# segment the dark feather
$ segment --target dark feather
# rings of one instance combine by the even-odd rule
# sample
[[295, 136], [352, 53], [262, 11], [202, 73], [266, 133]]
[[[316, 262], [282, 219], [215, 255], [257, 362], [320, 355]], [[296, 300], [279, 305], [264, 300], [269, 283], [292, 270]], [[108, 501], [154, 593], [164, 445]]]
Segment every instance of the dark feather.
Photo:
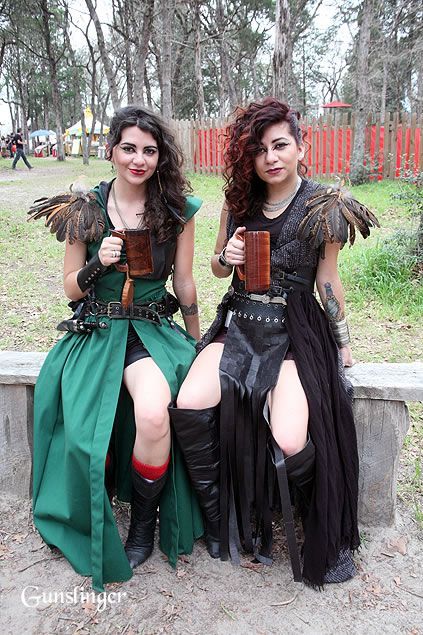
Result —
[[379, 222], [372, 212], [364, 205], [356, 200], [347, 192], [339, 188], [331, 187], [324, 190], [320, 190], [307, 201], [307, 207], [309, 211], [301, 223], [298, 230], [298, 239], [310, 241], [313, 246], [317, 248], [326, 243], [338, 242], [344, 245], [348, 240], [352, 246], [355, 239], [355, 227], [359, 230], [364, 238], [370, 235], [370, 227], [380, 227]]
[[105, 226], [105, 219], [101, 208], [97, 202], [95, 194], [91, 192], [75, 192], [68, 194], [62, 194], [49, 198], [43, 198], [36, 200], [29, 210], [29, 220], [35, 220], [45, 217], [45, 226], [50, 227], [50, 233], [55, 233], [58, 240], [62, 242], [67, 238], [71, 244], [78, 240], [86, 243], [96, 241], [102, 237]]

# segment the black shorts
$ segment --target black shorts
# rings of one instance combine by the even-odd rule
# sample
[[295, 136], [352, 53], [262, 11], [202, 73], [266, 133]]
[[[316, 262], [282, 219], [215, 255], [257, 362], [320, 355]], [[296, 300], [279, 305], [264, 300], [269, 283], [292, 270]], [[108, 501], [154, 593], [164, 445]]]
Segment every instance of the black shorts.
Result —
[[124, 368], [125, 368], [137, 361], [151, 356], [143, 344], [135, 330], [131, 324], [129, 325], [128, 334], [124, 364]]

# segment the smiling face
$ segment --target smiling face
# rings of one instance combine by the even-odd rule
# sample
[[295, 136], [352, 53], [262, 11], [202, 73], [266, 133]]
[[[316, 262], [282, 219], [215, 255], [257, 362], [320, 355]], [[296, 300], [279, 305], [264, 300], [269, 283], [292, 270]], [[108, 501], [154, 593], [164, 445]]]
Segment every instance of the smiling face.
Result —
[[288, 122], [281, 122], [272, 125], [267, 128], [264, 133], [260, 143], [260, 148], [254, 158], [254, 166], [258, 177], [266, 183], [268, 187], [276, 189], [283, 186], [285, 188], [295, 187], [297, 180], [297, 169], [298, 161], [302, 159], [304, 155], [304, 145], [298, 145], [296, 140], [291, 134]]
[[130, 185], [139, 186], [148, 181], [154, 173], [157, 167], [159, 156], [158, 145], [151, 133], [142, 130], [134, 125], [123, 129], [121, 136], [120, 142], [113, 147], [111, 159], [116, 171], [117, 179], [124, 181]]

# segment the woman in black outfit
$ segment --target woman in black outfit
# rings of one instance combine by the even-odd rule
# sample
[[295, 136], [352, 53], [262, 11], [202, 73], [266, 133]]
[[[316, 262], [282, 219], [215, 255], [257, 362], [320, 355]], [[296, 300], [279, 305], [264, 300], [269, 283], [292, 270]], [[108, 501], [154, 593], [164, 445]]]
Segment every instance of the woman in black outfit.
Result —
[[[320, 212], [300, 227], [308, 212], [307, 203], [312, 196], [332, 204], [334, 200], [319, 184], [305, 178], [304, 145], [297, 114], [277, 99], [269, 98], [239, 110], [228, 132], [225, 173], [225, 200], [215, 252], [211, 262], [213, 274], [219, 278], [232, 276], [231, 286], [218, 308], [216, 319], [198, 346], [199, 353], [178, 395], [177, 408], [171, 409], [171, 418], [176, 430], [203, 432], [205, 458], [203, 467], [204, 497], [208, 497], [209, 532], [215, 535], [220, 520], [220, 558], [237, 560], [241, 548], [265, 563], [271, 563], [272, 511], [280, 495], [294, 576], [314, 586], [346, 580], [356, 573], [350, 553], [360, 545], [357, 524], [358, 458], [351, 399], [341, 366], [351, 366], [353, 362], [344, 310], [344, 294], [337, 267], [338, 254], [347, 238], [347, 224], [337, 207], [325, 226]], [[235, 267], [244, 263], [244, 242], [241, 235], [247, 230], [268, 230], [271, 238], [271, 285], [266, 293], [247, 293]], [[304, 528], [303, 562], [302, 571], [290, 519], [292, 514], [288, 486], [299, 506]], [[313, 294], [316, 284], [323, 310]], [[220, 493], [218, 485], [219, 443], [220, 447]]]

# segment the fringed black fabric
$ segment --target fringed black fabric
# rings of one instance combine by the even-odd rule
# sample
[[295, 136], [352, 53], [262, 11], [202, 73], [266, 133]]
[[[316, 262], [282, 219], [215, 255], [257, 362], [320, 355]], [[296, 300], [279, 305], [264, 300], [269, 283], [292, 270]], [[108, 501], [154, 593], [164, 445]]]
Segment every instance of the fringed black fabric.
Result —
[[271, 501], [273, 497], [274, 470], [267, 450], [269, 431], [263, 413], [268, 391], [276, 384], [279, 371], [289, 345], [287, 333], [282, 323], [267, 323], [233, 318], [230, 324], [220, 367], [222, 396], [220, 416], [221, 445], [221, 559], [228, 559], [229, 555], [234, 562], [239, 561], [238, 552], [241, 546], [247, 552], [254, 553], [258, 559], [269, 564], [272, 544], [272, 522]]
[[309, 434], [316, 448], [315, 485], [307, 522], [304, 546], [304, 563], [303, 576], [306, 581], [314, 586], [322, 586], [325, 580], [325, 573], [336, 565], [342, 550], [355, 549], [360, 545], [357, 524], [358, 473], [358, 457], [355, 429], [350, 398], [338, 371], [338, 351], [325, 315], [314, 297], [310, 293], [294, 292], [289, 298], [286, 322], [292, 352], [297, 365], [299, 376], [307, 397], [309, 408]]

